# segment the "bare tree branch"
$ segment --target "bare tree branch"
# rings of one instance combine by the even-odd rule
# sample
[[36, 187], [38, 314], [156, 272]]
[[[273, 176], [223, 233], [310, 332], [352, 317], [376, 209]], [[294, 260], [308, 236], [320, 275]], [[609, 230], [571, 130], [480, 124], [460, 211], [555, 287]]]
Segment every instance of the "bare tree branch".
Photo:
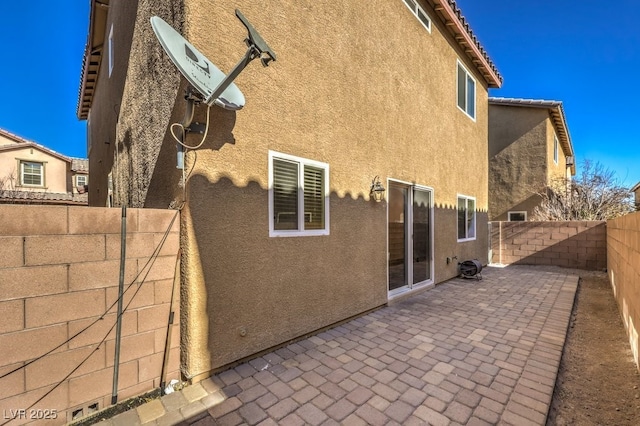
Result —
[[594, 163], [586, 159], [582, 166], [580, 175], [575, 179], [560, 178], [553, 181], [539, 193], [542, 200], [541, 204], [533, 210], [532, 220], [550, 221], [567, 220], [607, 220], [630, 213], [634, 210], [632, 195], [630, 189], [621, 185], [615, 177], [615, 172], [605, 168], [599, 163]]

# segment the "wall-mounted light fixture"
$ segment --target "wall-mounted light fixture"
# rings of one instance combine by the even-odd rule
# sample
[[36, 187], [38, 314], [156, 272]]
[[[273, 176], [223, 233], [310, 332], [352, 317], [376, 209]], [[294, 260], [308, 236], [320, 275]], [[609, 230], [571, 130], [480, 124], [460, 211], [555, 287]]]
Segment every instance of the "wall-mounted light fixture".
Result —
[[380, 183], [379, 176], [377, 176], [372, 180], [370, 192], [370, 196], [377, 202], [381, 202], [384, 197], [385, 190], [384, 186]]
[[573, 166], [575, 161], [573, 156], [570, 156], [566, 157], [566, 166]]

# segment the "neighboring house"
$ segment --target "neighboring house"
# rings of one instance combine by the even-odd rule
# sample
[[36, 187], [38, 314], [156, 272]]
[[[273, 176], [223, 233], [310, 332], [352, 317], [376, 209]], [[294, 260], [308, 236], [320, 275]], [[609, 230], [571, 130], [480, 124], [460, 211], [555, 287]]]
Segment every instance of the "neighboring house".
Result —
[[638, 182], [635, 186], [631, 188], [631, 192], [635, 193], [634, 194], [634, 201], [635, 209], [639, 211], [640, 211], [640, 182]]
[[60, 204], [87, 205], [88, 175], [88, 160], [68, 157], [58, 153], [34, 142], [29, 141], [7, 131], [0, 129], [0, 203]]
[[499, 98], [489, 98], [489, 216], [491, 221], [528, 221], [534, 209], [541, 201], [539, 194], [549, 184], [558, 178], [571, 178], [576, 172], [573, 148], [562, 103], [557, 101]]
[[[356, 2], [286, 0], [281, 2], [176, 0], [150, 1], [110, 0], [107, 10], [98, 1], [92, 1], [92, 17], [77, 115], [88, 120], [91, 170], [90, 205], [107, 205], [111, 188], [115, 205], [162, 208], [181, 206], [183, 374], [196, 381], [231, 363], [383, 305], [396, 298], [431, 287], [458, 274], [458, 262], [475, 258], [486, 264], [488, 249], [488, 88], [501, 86], [501, 77], [453, 1], [374, 0], [365, 7]], [[182, 185], [182, 172], [176, 169], [176, 144], [169, 130], [169, 124], [182, 121], [186, 84], [155, 38], [148, 19], [156, 14], [172, 25], [221, 69], [228, 72], [245, 51], [246, 32], [233, 13], [237, 6], [276, 52], [278, 60], [266, 69], [252, 62], [235, 81], [246, 97], [246, 107], [237, 113], [212, 107], [208, 134], [202, 147], [185, 155], [187, 183]], [[384, 202], [376, 203], [369, 194], [376, 175], [386, 189]], [[197, 107], [194, 121], [206, 122], [206, 106]], [[201, 134], [188, 135], [186, 144], [198, 144]]]

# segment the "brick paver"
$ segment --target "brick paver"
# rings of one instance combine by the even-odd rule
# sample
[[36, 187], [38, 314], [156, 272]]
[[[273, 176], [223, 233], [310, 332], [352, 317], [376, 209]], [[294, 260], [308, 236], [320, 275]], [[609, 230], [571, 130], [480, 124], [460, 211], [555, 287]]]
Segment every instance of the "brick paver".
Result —
[[316, 335], [281, 348], [170, 395], [103, 422], [105, 426], [121, 424], [170, 424], [183, 420], [184, 424], [261, 424], [421, 424], [544, 424], [551, 400], [578, 281], [571, 271], [547, 267], [512, 266], [505, 268], [485, 268], [482, 281], [455, 279]]

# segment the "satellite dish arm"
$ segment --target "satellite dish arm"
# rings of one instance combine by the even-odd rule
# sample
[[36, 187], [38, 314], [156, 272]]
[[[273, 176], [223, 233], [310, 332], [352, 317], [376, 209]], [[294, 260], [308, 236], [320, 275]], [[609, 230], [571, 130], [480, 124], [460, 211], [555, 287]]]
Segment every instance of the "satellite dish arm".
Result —
[[235, 12], [238, 18], [241, 21], [248, 31], [248, 39], [245, 41], [250, 48], [253, 47], [257, 49], [260, 55], [263, 66], [268, 66], [268, 63], [273, 60], [274, 62], [276, 59], [276, 54], [268, 45], [253, 26], [252, 26], [240, 11], [238, 8]]
[[232, 70], [220, 83], [214, 90], [204, 101], [208, 105], [213, 105], [218, 98], [224, 91], [250, 62], [256, 57], [254, 53], [252, 48], [249, 48], [242, 59], [240, 60]]
[[269, 61], [276, 60], [276, 55], [267, 44], [260, 35], [246, 19], [238, 9], [236, 9], [236, 15], [248, 30], [248, 37], [245, 41], [248, 47], [244, 56], [224, 79], [204, 101], [208, 105], [214, 104], [224, 91], [250, 62], [256, 58], [260, 57], [264, 66], [268, 66]]

